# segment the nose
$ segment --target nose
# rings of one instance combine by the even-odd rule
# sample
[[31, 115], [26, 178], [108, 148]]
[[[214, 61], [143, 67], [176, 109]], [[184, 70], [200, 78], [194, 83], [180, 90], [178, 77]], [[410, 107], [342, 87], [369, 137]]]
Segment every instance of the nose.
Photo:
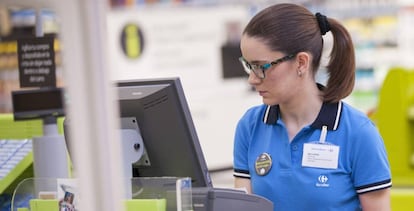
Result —
[[258, 77], [252, 72], [250, 72], [249, 75], [248, 79], [248, 83], [253, 86], [258, 84], [262, 82], [262, 81], [263, 80]]

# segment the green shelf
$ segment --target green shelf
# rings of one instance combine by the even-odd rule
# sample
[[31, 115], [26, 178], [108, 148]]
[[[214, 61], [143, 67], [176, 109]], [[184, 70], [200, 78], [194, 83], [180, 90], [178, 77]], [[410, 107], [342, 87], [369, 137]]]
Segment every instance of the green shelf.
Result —
[[[125, 200], [124, 203], [125, 207], [127, 211], [139, 210], [152, 211], [166, 211], [166, 200], [164, 199], [134, 199], [130, 200]], [[58, 200], [57, 200], [34, 199], [30, 201], [30, 211], [34, 211], [59, 210], [59, 204]], [[28, 208], [20, 208], [18, 209], [29, 210]]]

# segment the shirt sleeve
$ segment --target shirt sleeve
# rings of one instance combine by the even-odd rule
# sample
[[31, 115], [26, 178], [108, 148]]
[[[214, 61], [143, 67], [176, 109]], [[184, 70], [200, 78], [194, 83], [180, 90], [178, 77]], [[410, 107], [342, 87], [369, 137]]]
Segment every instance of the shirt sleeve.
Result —
[[356, 146], [353, 149], [352, 177], [354, 182], [355, 189], [358, 194], [361, 194], [373, 191], [391, 187], [391, 176], [388, 158], [383, 140], [379, 132], [375, 126], [371, 121], [367, 121], [355, 132], [355, 142]]
[[236, 177], [245, 178], [250, 178], [250, 176], [248, 164], [248, 152], [249, 146], [250, 132], [248, 132], [252, 129], [249, 127], [249, 120], [248, 122], [247, 114], [245, 114], [239, 121], [236, 127], [234, 139], [233, 158], [234, 171], [233, 175]]

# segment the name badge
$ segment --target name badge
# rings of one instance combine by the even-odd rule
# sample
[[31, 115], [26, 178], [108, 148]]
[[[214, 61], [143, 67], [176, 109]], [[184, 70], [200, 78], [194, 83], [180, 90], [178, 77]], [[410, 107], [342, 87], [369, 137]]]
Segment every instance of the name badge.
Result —
[[332, 169], [337, 169], [338, 165], [339, 150], [339, 146], [334, 145], [330, 144], [310, 143], [304, 144], [304, 146], [302, 160], [302, 166], [309, 167], [319, 168]]
[[267, 153], [263, 153], [257, 157], [255, 164], [255, 169], [257, 174], [261, 176], [267, 175], [270, 170], [272, 166], [272, 161], [271, 156]]

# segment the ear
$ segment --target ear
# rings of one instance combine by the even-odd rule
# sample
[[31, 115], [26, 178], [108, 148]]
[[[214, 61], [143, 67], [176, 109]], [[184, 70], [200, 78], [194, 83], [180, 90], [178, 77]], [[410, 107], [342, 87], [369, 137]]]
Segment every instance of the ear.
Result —
[[299, 52], [296, 56], [296, 61], [298, 66], [297, 67], [297, 71], [299, 71], [303, 73], [306, 73], [310, 71], [311, 63], [311, 55], [309, 53], [305, 52]]

